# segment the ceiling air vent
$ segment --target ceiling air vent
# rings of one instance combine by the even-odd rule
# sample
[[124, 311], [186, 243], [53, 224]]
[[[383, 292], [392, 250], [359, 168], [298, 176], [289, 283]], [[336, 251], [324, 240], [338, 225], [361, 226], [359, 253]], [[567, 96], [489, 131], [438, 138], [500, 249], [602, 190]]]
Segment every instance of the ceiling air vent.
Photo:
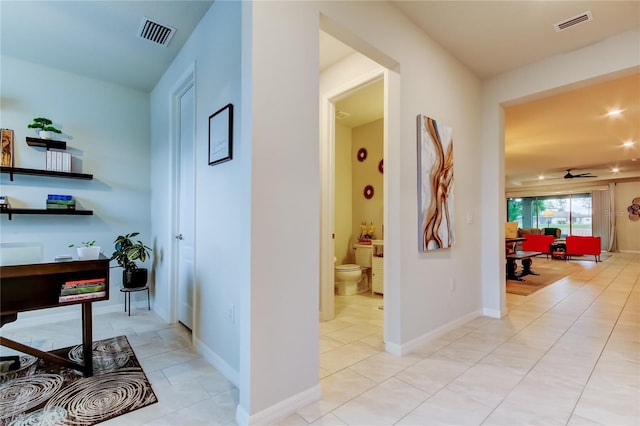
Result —
[[145, 17], [142, 19], [137, 36], [152, 43], [166, 47], [171, 40], [176, 30], [170, 27], [156, 23]]
[[350, 117], [350, 114], [346, 112], [338, 110], [335, 114], [336, 119], [344, 119]]
[[587, 12], [580, 14], [568, 19], [553, 25], [556, 32], [559, 32], [579, 24], [585, 22], [593, 20], [591, 11], [587, 11]]

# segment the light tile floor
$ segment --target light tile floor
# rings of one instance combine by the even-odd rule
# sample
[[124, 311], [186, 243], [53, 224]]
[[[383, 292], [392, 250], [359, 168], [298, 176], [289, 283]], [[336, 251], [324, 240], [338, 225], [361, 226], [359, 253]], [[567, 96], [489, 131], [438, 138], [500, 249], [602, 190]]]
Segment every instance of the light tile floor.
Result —
[[[603, 262], [535, 260], [538, 267], [561, 268], [569, 266], [572, 275], [529, 296], [506, 295], [510, 314], [502, 319], [478, 318], [401, 358], [384, 352], [382, 297], [369, 295], [336, 296], [336, 319], [320, 324], [320, 375], [323, 398], [281, 421], [280, 425], [532, 425], [640, 425], [640, 254], [615, 254]], [[151, 312], [135, 309], [131, 318], [118, 313], [95, 315], [95, 339], [123, 334], [127, 335], [159, 398], [159, 403], [109, 421], [104, 425], [234, 425], [237, 390], [195, 352], [189, 343], [190, 335], [183, 327], [166, 325]], [[70, 345], [81, 339], [69, 321], [36, 328], [25, 328], [2, 334], [48, 349]]]
[[[126, 335], [158, 398], [158, 403], [140, 409], [100, 424], [107, 426], [160, 425], [174, 426], [181, 425], [235, 425], [235, 413], [238, 400], [238, 390], [213, 367], [200, 357], [192, 347], [190, 331], [181, 325], [169, 325], [151, 311], [134, 307], [130, 318], [123, 312], [93, 315], [93, 341], [116, 336]], [[36, 327], [13, 328], [3, 327], [1, 335], [43, 350], [49, 350], [73, 345], [82, 340], [81, 329], [77, 321], [63, 321]], [[3, 354], [10, 351], [2, 348]]]
[[282, 421], [281, 425], [536, 425], [640, 425], [640, 254], [614, 254], [603, 262], [535, 259], [536, 269], [568, 269], [569, 276], [529, 296], [506, 295], [510, 315], [502, 319], [478, 318], [422, 347], [415, 353], [401, 358], [385, 353], [382, 341], [383, 325], [382, 298], [367, 295], [336, 297], [336, 320], [320, 324], [320, 373], [323, 399], [300, 410]]

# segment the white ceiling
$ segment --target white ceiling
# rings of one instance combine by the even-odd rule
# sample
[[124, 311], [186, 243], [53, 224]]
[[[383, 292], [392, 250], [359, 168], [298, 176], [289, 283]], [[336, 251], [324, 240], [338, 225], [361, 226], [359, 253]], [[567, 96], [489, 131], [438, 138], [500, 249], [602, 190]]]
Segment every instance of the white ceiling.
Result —
[[[0, 0], [0, 46], [2, 54], [68, 71], [74, 73], [146, 91], [151, 90], [182, 47], [196, 26], [213, 2], [212, 0], [134, 1], [62, 1], [58, 0], [36, 1], [22, 1]], [[143, 16], [177, 30], [168, 47], [161, 47], [136, 36]]]
[[[151, 90], [213, 2], [209, 0], [85, 1], [22, 1], [0, 0], [0, 48], [3, 54], [42, 64], [86, 76], [116, 83], [146, 91]], [[482, 79], [553, 56], [594, 44], [613, 35], [640, 27], [640, 1], [394, 1], [396, 7]], [[541, 99], [507, 109], [505, 170], [508, 186], [529, 181], [539, 173], [555, 175], [567, 168], [581, 169], [575, 172], [603, 170], [615, 161], [632, 168], [636, 165], [631, 159], [640, 157], [639, 113], [640, 89], [636, 80], [620, 90], [632, 96], [625, 96], [625, 134], [614, 135], [609, 126], [602, 125], [601, 111], [615, 103], [611, 89], [599, 92], [594, 103], [571, 99], [571, 94], [563, 94], [562, 102], [572, 107], [562, 109], [552, 117], [540, 115], [553, 109]], [[135, 37], [143, 16], [178, 30], [168, 47], [160, 47]], [[329, 66], [354, 51], [329, 37], [321, 36], [321, 67]], [[558, 33], [553, 28], [553, 24], [590, 10], [594, 19]], [[522, 160], [545, 154], [545, 169], [527, 170], [533, 162]], [[623, 139], [634, 139], [636, 146], [626, 150], [613, 148]], [[562, 100], [555, 98], [547, 101], [556, 106]]]
[[[394, 4], [410, 19], [481, 78], [485, 79], [554, 55], [560, 54], [593, 44], [612, 36], [640, 26], [640, 2], [636, 1], [399, 1], [393, 0]], [[573, 27], [557, 34], [552, 25], [588, 11], [592, 12], [593, 20]]]
[[[527, 187], [561, 183], [582, 184], [594, 181], [607, 181], [640, 176], [640, 73], [636, 70], [631, 74], [604, 81], [595, 82], [589, 86], [553, 95], [505, 108], [505, 182], [507, 187]], [[572, 174], [589, 172], [598, 177], [556, 181], [554, 178], [565, 176], [567, 168], [572, 168]], [[619, 116], [608, 116], [607, 112], [618, 109], [623, 111]], [[624, 142], [636, 142], [631, 146], [625, 146]], [[538, 176], [544, 176], [544, 181], [539, 180]], [[619, 172], [613, 172], [612, 168], [618, 168]]]

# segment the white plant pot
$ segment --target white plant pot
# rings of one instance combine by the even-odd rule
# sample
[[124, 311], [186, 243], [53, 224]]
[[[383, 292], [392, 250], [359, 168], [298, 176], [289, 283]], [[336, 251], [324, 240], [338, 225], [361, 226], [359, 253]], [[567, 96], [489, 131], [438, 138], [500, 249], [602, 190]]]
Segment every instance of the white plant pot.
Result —
[[100, 252], [100, 246], [92, 246], [90, 247], [77, 247], [78, 260], [95, 260], [99, 258]]
[[40, 130], [39, 133], [39, 137], [42, 139], [51, 139], [51, 133], [48, 131]]

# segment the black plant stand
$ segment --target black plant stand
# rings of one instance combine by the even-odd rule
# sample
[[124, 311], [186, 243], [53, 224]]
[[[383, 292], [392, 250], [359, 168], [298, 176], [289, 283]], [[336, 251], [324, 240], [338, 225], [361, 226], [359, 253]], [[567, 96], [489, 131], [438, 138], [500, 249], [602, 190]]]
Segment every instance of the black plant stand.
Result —
[[[128, 312], [129, 317], [131, 313], [131, 293], [141, 291], [147, 291], [148, 306], [148, 310], [150, 310], [150, 302], [149, 287], [150, 286], [146, 285], [142, 287], [138, 287], [128, 288], [124, 287], [119, 290], [125, 294], [124, 309], [125, 312]], [[126, 307], [128, 302], [128, 308]]]

